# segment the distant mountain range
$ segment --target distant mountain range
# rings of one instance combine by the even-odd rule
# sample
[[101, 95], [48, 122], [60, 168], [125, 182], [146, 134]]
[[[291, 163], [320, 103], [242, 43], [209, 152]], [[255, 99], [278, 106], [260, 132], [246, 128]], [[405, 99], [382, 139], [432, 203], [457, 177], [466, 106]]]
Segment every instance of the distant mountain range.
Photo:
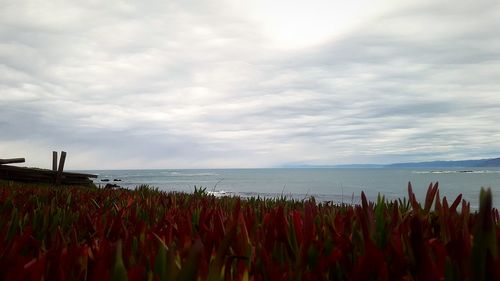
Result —
[[288, 164], [281, 167], [288, 168], [469, 168], [492, 167], [500, 167], [500, 158], [487, 158], [489, 159], [470, 160], [448, 161], [439, 161], [417, 162], [400, 163], [386, 164], [357, 164], [335, 165], [319, 165], [297, 164]]
[[425, 162], [403, 163], [396, 163], [384, 166], [384, 167], [389, 168], [437, 168], [435, 167], [444, 168], [463, 168], [486, 167], [500, 167], [500, 158], [488, 158], [490, 159], [470, 160], [448, 161], [435, 161]]

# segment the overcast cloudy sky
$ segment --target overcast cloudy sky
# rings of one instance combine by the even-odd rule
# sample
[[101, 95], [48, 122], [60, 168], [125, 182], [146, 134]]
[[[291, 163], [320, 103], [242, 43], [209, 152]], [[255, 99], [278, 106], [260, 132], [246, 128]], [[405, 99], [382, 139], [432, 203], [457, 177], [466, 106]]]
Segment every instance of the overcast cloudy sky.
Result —
[[67, 168], [74, 169], [114, 168], [182, 168], [271, 167], [293, 163], [322, 164], [371, 163], [500, 157], [500, 1], [490, 1], [330, 1], [260, 0], [228, 1], [10, 1], [0, 0], [0, 158], [27, 157], [27, 165], [51, 167], [51, 150], [68, 151]]

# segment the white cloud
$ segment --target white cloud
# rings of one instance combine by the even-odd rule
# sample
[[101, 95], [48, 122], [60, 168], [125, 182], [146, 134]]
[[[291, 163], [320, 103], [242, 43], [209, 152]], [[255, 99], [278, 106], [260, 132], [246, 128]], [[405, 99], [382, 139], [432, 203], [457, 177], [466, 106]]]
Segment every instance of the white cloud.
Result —
[[494, 157], [498, 151], [500, 97], [496, 94], [500, 91], [500, 37], [496, 32], [500, 27], [500, 10], [496, 1], [482, 1], [466, 4], [429, 1], [425, 2], [359, 1], [355, 2], [303, 1], [197, 2], [124, 1], [68, 3], [54, 1], [3, 2], [0, 15], [0, 154], [11, 156], [25, 156], [36, 164], [46, 163], [52, 149], [69, 151], [68, 168], [259, 167], [301, 162], [316, 164]]

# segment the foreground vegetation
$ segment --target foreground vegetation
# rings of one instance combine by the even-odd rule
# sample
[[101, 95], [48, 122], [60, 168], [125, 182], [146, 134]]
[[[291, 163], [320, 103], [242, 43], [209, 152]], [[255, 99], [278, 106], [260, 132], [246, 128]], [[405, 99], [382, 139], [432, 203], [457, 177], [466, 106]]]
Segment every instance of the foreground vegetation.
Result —
[[437, 184], [429, 186], [425, 202], [418, 203], [409, 184], [408, 199], [388, 202], [380, 196], [376, 203], [368, 202], [363, 193], [361, 205], [336, 205], [329, 203], [318, 204], [312, 199], [298, 202], [281, 199], [241, 199], [234, 197], [215, 198], [198, 189], [192, 194], [159, 192], [144, 186], [132, 191], [74, 187], [52, 187], [14, 184], [0, 182], [0, 280], [296, 280], [500, 280], [499, 243], [499, 214], [492, 206], [491, 191], [481, 191], [479, 212], [470, 213], [470, 205], [458, 196], [452, 203], [440, 198]]

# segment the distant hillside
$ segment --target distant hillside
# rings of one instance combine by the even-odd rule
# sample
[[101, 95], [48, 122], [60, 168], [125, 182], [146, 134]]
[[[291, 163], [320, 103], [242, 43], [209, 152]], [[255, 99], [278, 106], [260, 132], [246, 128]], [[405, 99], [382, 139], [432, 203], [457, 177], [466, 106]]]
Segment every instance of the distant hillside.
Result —
[[489, 159], [471, 160], [449, 161], [437, 161], [423, 162], [401, 163], [397, 163], [386, 165], [385, 168], [437, 168], [435, 167], [444, 168], [463, 168], [486, 167], [500, 167], [500, 158], [493, 158]]
[[479, 167], [500, 167], [500, 158], [494, 158], [492, 159], [487, 159], [482, 163], [481, 163]]
[[334, 165], [313, 165], [297, 163], [290, 163], [279, 167], [284, 168], [349, 168], [353, 169], [360, 168], [469, 168], [492, 167], [500, 167], [500, 158], [490, 158], [488, 159], [470, 160], [448, 161], [439, 161], [417, 162], [400, 163], [388, 164], [356, 164]]

